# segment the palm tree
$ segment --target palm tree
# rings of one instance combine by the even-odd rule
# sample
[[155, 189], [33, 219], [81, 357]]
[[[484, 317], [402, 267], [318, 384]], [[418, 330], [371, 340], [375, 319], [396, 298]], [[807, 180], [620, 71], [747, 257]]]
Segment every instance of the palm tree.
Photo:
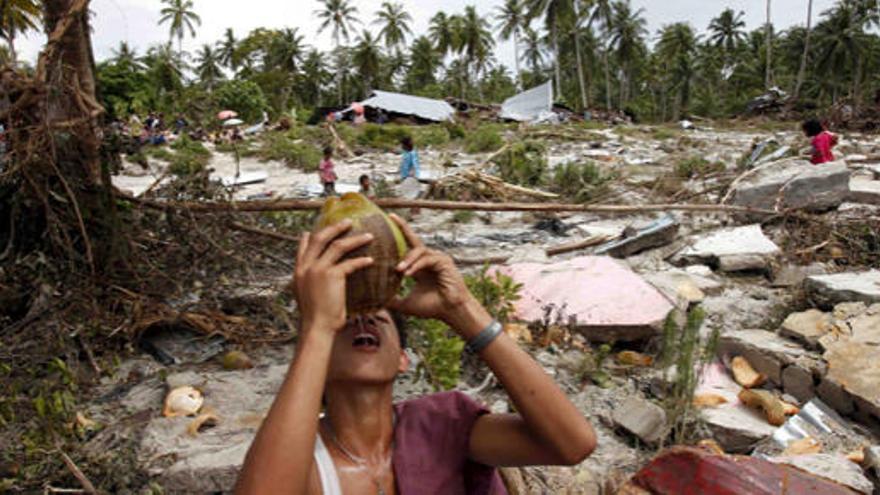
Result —
[[382, 29], [379, 33], [379, 38], [384, 39], [386, 46], [389, 50], [395, 48], [399, 49], [400, 45], [405, 43], [407, 35], [412, 34], [409, 24], [412, 20], [412, 16], [404, 10], [404, 6], [400, 3], [393, 3], [384, 1], [380, 10], [376, 12], [376, 20], [372, 23], [375, 25], [381, 25]]
[[407, 85], [410, 91], [417, 90], [436, 83], [436, 72], [441, 63], [440, 57], [434, 46], [429, 38], [424, 36], [415, 39], [412, 45], [410, 53], [410, 65], [407, 77]]
[[611, 85], [609, 53], [610, 49], [608, 45], [610, 34], [611, 25], [613, 21], [614, 11], [611, 0], [592, 0], [592, 12], [589, 18], [588, 28], [595, 24], [601, 29], [604, 46], [602, 52], [603, 62], [605, 77], [605, 90], [606, 108], [611, 109]]
[[191, 37], [195, 37], [196, 33], [194, 24], [201, 26], [201, 19], [193, 10], [193, 0], [160, 0], [168, 6], [161, 9], [160, 13], [162, 17], [158, 20], [160, 25], [170, 21], [169, 34], [171, 39], [177, 36], [178, 42], [178, 52], [182, 57], [182, 41], [186, 32], [189, 31]]
[[864, 27], [864, 18], [859, 16], [856, 6], [848, 2], [842, 2], [822, 14], [825, 19], [816, 28], [819, 50], [817, 56], [817, 71], [828, 75], [824, 79], [825, 84], [831, 91], [832, 102], [836, 102], [848, 76], [850, 80], [850, 95], [856, 97], [861, 68], [868, 49]]
[[233, 71], [236, 71], [238, 67], [238, 61], [236, 55], [236, 50], [238, 45], [238, 41], [235, 37], [232, 28], [227, 28], [224, 33], [223, 39], [218, 42], [218, 54], [220, 62], [226, 67]]
[[[350, 4], [348, 0], [321, 0], [323, 5], [323, 9], [315, 11], [315, 14], [322, 22], [318, 30], [319, 34], [329, 28], [332, 29], [332, 34], [334, 42], [334, 47], [338, 51], [341, 46], [341, 39], [348, 41], [350, 38], [350, 31], [355, 24], [359, 24], [361, 22], [355, 17], [358, 11], [357, 7]], [[339, 80], [339, 91], [340, 103], [342, 100], [342, 80], [345, 67], [337, 64]]]
[[463, 52], [466, 64], [473, 71], [475, 76], [479, 77], [479, 73], [486, 68], [491, 51], [494, 46], [494, 40], [491, 33], [489, 22], [478, 14], [475, 7], [471, 5], [466, 7], [464, 13], [461, 17], [461, 28], [459, 40], [459, 48]]
[[571, 4], [570, 0], [525, 0], [525, 4], [527, 11], [527, 17], [530, 21], [543, 16], [546, 30], [550, 33], [551, 42], [554, 54], [554, 63], [556, 88], [557, 94], [561, 94], [561, 74], [559, 42], [559, 25], [561, 20], [572, 17]]
[[380, 73], [382, 60], [382, 56], [378, 46], [378, 42], [368, 30], [363, 31], [352, 50], [352, 62], [364, 84], [364, 88], [367, 95], [373, 89], [377, 77]]
[[737, 48], [745, 39], [745, 33], [744, 29], [747, 23], [743, 20], [744, 12], [736, 13], [733, 9], [727, 8], [717, 17], [711, 20], [708, 30], [711, 34], [708, 40], [713, 46], [723, 49], [726, 56], [734, 52]]
[[694, 61], [698, 42], [697, 37], [693, 29], [689, 24], [681, 22], [666, 26], [661, 31], [656, 51], [665, 62], [668, 82], [671, 89], [678, 90], [678, 116], [687, 113], [690, 101], [691, 83], [694, 76]]
[[796, 100], [799, 97], [800, 91], [804, 81], [806, 71], [806, 67], [810, 46], [810, 40], [812, 28], [812, 22], [813, 0], [808, 0], [806, 30], [804, 41], [804, 48], [798, 73], [795, 87], [793, 95]]
[[429, 26], [429, 35], [434, 41], [435, 48], [440, 55], [444, 57], [457, 49], [458, 44], [456, 28], [456, 23], [457, 16], [448, 16], [444, 11], [439, 11], [431, 18]]
[[525, 49], [523, 54], [523, 58], [532, 73], [536, 74], [543, 71], [544, 56], [543, 45], [540, 35], [530, 27], [526, 27], [524, 31], [524, 45]]
[[521, 33], [528, 23], [523, 10], [523, 3], [519, 0], [506, 0], [505, 5], [497, 7], [497, 13], [495, 18], [498, 23], [496, 28], [502, 41], [507, 41], [513, 38], [515, 57], [516, 82], [518, 90], [523, 88], [521, 71], [520, 66], [520, 43], [519, 41]]
[[195, 70], [196, 75], [209, 91], [213, 90], [217, 82], [223, 79], [223, 73], [220, 66], [221, 64], [218, 51], [211, 44], [204, 44], [201, 49], [197, 52], [195, 60], [196, 65]]
[[766, 53], [766, 68], [765, 85], [768, 90], [771, 87], [772, 81], [772, 35], [773, 27], [771, 21], [771, 0], [766, 0], [766, 20], [765, 31]]
[[304, 42], [304, 36], [299, 34], [298, 28], [284, 28], [278, 34], [268, 48], [267, 55], [267, 61], [270, 66], [281, 70], [291, 75], [295, 75], [298, 69], [307, 48]]
[[621, 66], [620, 95], [619, 94], [621, 110], [627, 102], [630, 71], [630, 64], [642, 48], [644, 36], [647, 34], [645, 17], [643, 17], [644, 9], [633, 11], [629, 0], [614, 2], [614, 12], [609, 31], [609, 47], [614, 49], [618, 60]]
[[129, 44], [125, 41], [121, 41], [118, 48], [112, 50], [113, 60], [115, 64], [131, 68], [135, 70], [142, 69], [144, 66], [141, 60], [138, 56], [136, 50], [131, 48]]
[[320, 106], [324, 86], [331, 80], [331, 75], [327, 68], [325, 60], [325, 55], [316, 49], [311, 49], [302, 61], [302, 82], [300, 99], [304, 103], [310, 106]]
[[6, 40], [9, 51], [10, 64], [14, 66], [17, 61], [17, 54], [15, 46], [15, 40], [18, 34], [24, 34], [31, 30], [38, 31], [42, 16], [42, 9], [40, 3], [35, 0], [3, 0], [0, 12], [2, 19], [0, 19], [0, 35]]

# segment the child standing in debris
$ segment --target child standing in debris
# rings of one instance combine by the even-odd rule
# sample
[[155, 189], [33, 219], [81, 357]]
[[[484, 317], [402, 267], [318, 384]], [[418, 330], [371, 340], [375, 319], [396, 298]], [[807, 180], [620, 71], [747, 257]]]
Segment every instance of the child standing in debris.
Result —
[[412, 138], [406, 135], [401, 141], [402, 151], [403, 149], [400, 173], [400, 179], [405, 180], [410, 177], [417, 179], [419, 179], [420, 173], [420, 164], [418, 154], [414, 146]]
[[368, 198], [373, 199], [374, 197], [373, 193], [371, 189], [371, 184], [369, 175], [364, 174], [359, 177], [360, 190], [360, 194]]
[[336, 195], [335, 184], [337, 177], [334, 170], [335, 166], [332, 160], [333, 148], [329, 146], [324, 148], [324, 157], [319, 166], [319, 173], [320, 179], [324, 188], [323, 196], [332, 196]]
[[820, 164], [834, 161], [834, 156], [831, 149], [838, 144], [837, 136], [826, 130], [822, 123], [814, 119], [803, 123], [802, 127], [803, 131], [807, 137], [811, 138], [812, 152], [811, 162], [814, 164]]

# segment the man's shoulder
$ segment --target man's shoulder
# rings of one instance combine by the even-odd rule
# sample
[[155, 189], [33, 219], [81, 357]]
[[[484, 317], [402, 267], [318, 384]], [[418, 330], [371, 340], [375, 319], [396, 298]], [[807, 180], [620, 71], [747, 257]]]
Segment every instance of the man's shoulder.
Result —
[[419, 415], [432, 416], [436, 415], [459, 419], [472, 418], [487, 413], [488, 409], [464, 393], [457, 391], [450, 391], [431, 394], [402, 402], [397, 405], [398, 411], [403, 414], [408, 414], [418, 413]]

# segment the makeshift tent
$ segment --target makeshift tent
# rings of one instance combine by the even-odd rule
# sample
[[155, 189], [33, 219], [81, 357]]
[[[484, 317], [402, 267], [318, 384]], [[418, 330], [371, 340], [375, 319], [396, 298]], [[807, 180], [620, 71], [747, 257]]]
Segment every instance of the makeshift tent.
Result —
[[[389, 114], [396, 114], [412, 116], [425, 120], [438, 122], [451, 121], [455, 112], [454, 108], [445, 101], [377, 90], [372, 93], [371, 97], [359, 103], [363, 108], [381, 110]], [[349, 108], [346, 112], [354, 110]]]
[[553, 98], [553, 91], [552, 84], [549, 80], [547, 83], [528, 90], [509, 98], [503, 102], [500, 117], [504, 119], [522, 122], [529, 122], [545, 118], [552, 112]]

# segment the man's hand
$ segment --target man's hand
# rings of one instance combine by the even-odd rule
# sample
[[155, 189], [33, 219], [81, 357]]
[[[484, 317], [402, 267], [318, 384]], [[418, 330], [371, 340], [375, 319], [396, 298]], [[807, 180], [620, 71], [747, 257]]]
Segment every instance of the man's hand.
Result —
[[451, 257], [441, 252], [427, 248], [406, 222], [392, 213], [391, 218], [401, 229], [411, 248], [407, 255], [397, 268], [404, 276], [412, 276], [417, 283], [406, 298], [397, 297], [389, 304], [390, 308], [412, 316], [442, 320], [466, 338], [473, 336], [474, 332], [486, 326], [491, 319], [468, 290], [463, 278]]
[[321, 328], [335, 332], [343, 328], [346, 321], [346, 276], [373, 263], [372, 258], [366, 257], [350, 259], [340, 261], [346, 254], [370, 242], [374, 238], [370, 233], [346, 238], [338, 238], [351, 229], [351, 222], [347, 220], [325, 228], [315, 234], [305, 233], [299, 243], [294, 280], [294, 287], [297, 303], [303, 319], [303, 329]]

